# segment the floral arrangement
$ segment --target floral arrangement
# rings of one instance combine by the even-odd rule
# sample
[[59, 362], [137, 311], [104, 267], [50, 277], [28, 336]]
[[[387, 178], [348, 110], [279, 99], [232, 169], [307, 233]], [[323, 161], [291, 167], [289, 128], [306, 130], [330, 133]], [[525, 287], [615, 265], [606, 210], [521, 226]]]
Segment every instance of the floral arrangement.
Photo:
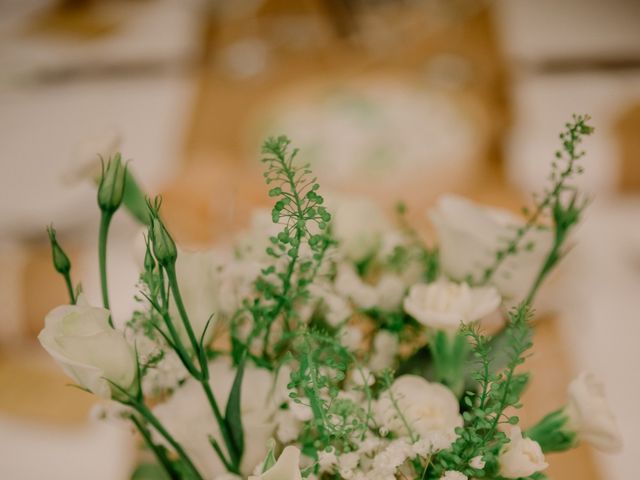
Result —
[[[118, 154], [109, 159], [98, 176], [98, 202], [101, 212], [99, 251], [103, 307], [92, 307], [71, 280], [71, 263], [49, 228], [54, 265], [68, 286], [70, 302], [49, 312], [39, 341], [79, 387], [104, 399], [99, 416], [132, 424], [153, 459], [143, 478], [289, 480], [308, 479], [544, 479], [545, 456], [587, 442], [604, 451], [617, 451], [622, 444], [600, 382], [590, 374], [580, 375], [568, 388], [567, 403], [526, 429], [520, 426], [517, 411], [530, 375], [522, 366], [532, 345], [531, 334], [532, 304], [540, 286], [567, 251], [567, 242], [587, 203], [573, 181], [581, 172], [579, 143], [593, 131], [586, 116], [575, 116], [560, 136], [561, 146], [551, 167], [550, 184], [521, 218], [453, 196], [442, 198], [430, 215], [440, 243], [428, 246], [410, 225], [401, 206], [393, 222], [366, 199], [346, 197], [325, 198], [308, 165], [301, 163], [286, 137], [270, 138], [263, 145], [264, 176], [274, 203], [271, 212], [257, 212], [249, 229], [235, 237], [232, 247], [192, 253], [178, 248], [162, 219], [160, 198], [146, 200]], [[145, 225], [137, 310], [130, 319], [114, 319], [110, 312], [106, 269], [107, 239], [111, 218], [122, 204]]]

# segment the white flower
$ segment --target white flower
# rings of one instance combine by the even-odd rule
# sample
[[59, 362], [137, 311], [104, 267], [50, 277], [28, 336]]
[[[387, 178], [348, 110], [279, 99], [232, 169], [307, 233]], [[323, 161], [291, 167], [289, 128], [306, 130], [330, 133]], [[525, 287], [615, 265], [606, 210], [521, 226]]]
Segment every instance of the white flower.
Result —
[[422, 436], [428, 437], [435, 432], [441, 432], [449, 436], [451, 441], [455, 438], [454, 429], [462, 424], [462, 417], [460, 416], [458, 400], [452, 392], [442, 384], [432, 383], [417, 375], [402, 375], [395, 380], [389, 390], [384, 392], [376, 403], [375, 408], [376, 417], [379, 423], [398, 435], [408, 435], [407, 427], [411, 428], [412, 432]]
[[512, 427], [509, 436], [510, 442], [503, 446], [499, 456], [500, 475], [506, 478], [513, 478], [528, 477], [537, 472], [545, 470], [548, 466], [546, 462], [540, 445], [532, 439], [522, 437], [520, 428], [516, 427]]
[[290, 409], [279, 409], [275, 415], [275, 422], [277, 426], [276, 435], [277, 438], [281, 443], [286, 444], [290, 443], [297, 439], [299, 434], [302, 429], [303, 424], [295, 417]]
[[260, 274], [263, 265], [257, 261], [250, 259], [241, 259], [239, 260], [231, 260], [218, 267], [218, 275], [220, 282], [218, 294], [219, 298], [219, 309], [223, 313], [231, 317], [242, 306], [242, 302], [251, 298], [254, 291], [254, 283]]
[[[154, 412], [164, 426], [185, 449], [199, 470], [209, 479], [226, 471], [217, 455], [212, 451], [208, 436], [212, 436], [222, 444], [222, 438], [210, 406], [199, 383], [189, 378], [167, 401], [155, 407]], [[272, 373], [267, 370], [246, 364], [241, 391], [241, 407], [245, 446], [240, 470], [246, 475], [266, 457], [268, 441], [273, 435], [276, 428], [274, 418], [282, 393], [274, 390], [278, 388]], [[227, 357], [220, 357], [209, 363], [211, 386], [220, 409], [224, 411], [236, 372]]]
[[320, 310], [329, 325], [336, 327], [346, 321], [352, 315], [353, 310], [349, 303], [344, 296], [340, 295], [334, 290], [332, 286], [320, 283], [315, 283], [309, 286], [309, 291], [313, 299], [317, 298], [321, 300], [320, 306]]
[[580, 439], [591, 444], [596, 448], [602, 451], [611, 453], [620, 451], [622, 447], [622, 440], [613, 415], [606, 399], [603, 384], [594, 374], [585, 372], [578, 376], [569, 386], [569, 399], [566, 411], [569, 419], [567, 427], [577, 432]]
[[378, 299], [378, 293], [374, 287], [363, 282], [356, 271], [352, 264], [345, 263], [338, 264], [335, 282], [335, 289], [343, 295], [351, 300], [358, 308], [368, 309], [376, 306]]
[[[463, 280], [469, 275], [476, 279], [481, 278], [485, 269], [494, 263], [496, 253], [504, 244], [504, 240], [512, 238], [516, 228], [523, 226], [523, 221], [503, 210], [478, 205], [464, 198], [452, 195], [447, 195], [440, 198], [436, 209], [430, 211], [430, 217], [436, 229], [439, 240], [440, 264], [445, 274], [453, 278]], [[521, 247], [533, 243], [533, 249], [522, 248], [514, 255], [509, 255], [493, 275], [492, 282], [504, 297], [517, 300], [525, 296], [536, 276], [552, 243], [552, 234], [548, 231], [533, 229], [522, 239]]]
[[461, 324], [476, 321], [495, 311], [499, 307], [501, 300], [497, 290], [492, 287], [482, 287], [474, 288], [464, 283], [460, 284], [443, 280], [428, 284], [417, 284], [411, 287], [407, 296], [404, 301], [404, 310], [422, 324], [437, 330], [456, 331]]
[[467, 480], [468, 478], [467, 476], [462, 473], [458, 471], [449, 470], [444, 473], [440, 478], [440, 480]]
[[470, 460], [469, 465], [470, 467], [475, 469], [480, 470], [484, 469], [486, 463], [483, 458], [482, 456], [477, 456], [475, 457], [474, 457]]
[[108, 398], [119, 393], [118, 389], [112, 386], [110, 382], [125, 390], [131, 390], [135, 380], [137, 369], [134, 351], [121, 333], [111, 328], [108, 322], [110, 312], [102, 308], [92, 307], [87, 304], [81, 295], [77, 305], [65, 305], [54, 308], [45, 318], [45, 326], [38, 337], [42, 346], [77, 384], [104, 398]]
[[260, 475], [254, 476], [250, 476], [248, 480], [302, 480], [299, 464], [300, 460], [300, 451], [297, 447], [291, 446], [287, 446], [283, 451], [275, 464], [268, 470]]
[[375, 254], [381, 243], [384, 232], [389, 229], [388, 221], [378, 206], [365, 197], [345, 197], [335, 198], [329, 208], [332, 213], [332, 231], [338, 242], [338, 250], [348, 259], [355, 262], [362, 261]]
[[339, 335], [340, 342], [344, 347], [352, 351], [356, 351], [362, 346], [363, 334], [362, 330], [355, 326], [345, 326]]
[[398, 350], [399, 344], [398, 336], [386, 330], [381, 330], [375, 335], [372, 346], [373, 351], [368, 364], [369, 368], [376, 373], [393, 366]]
[[318, 453], [318, 464], [321, 472], [326, 472], [333, 473], [338, 465], [338, 460], [334, 451], [329, 451], [323, 450]]
[[358, 307], [364, 309], [368, 309], [376, 307], [386, 310], [392, 310], [396, 308], [401, 304], [405, 291], [405, 287], [404, 283], [400, 277], [396, 275], [388, 273], [382, 274], [375, 284], [369, 284], [362, 280], [352, 264], [344, 262], [338, 265], [335, 283], [335, 290], [352, 301]]

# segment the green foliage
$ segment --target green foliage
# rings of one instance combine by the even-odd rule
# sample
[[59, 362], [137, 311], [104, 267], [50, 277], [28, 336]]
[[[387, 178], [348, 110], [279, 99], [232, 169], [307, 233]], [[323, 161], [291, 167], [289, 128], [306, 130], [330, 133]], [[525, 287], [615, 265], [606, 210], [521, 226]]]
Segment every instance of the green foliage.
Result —
[[533, 228], [540, 228], [540, 223], [546, 218], [551, 221], [554, 232], [554, 243], [527, 297], [527, 301], [531, 303], [541, 283], [563, 255], [562, 248], [572, 227], [576, 225], [587, 202], [584, 198], [580, 198], [574, 183], [575, 178], [583, 172], [583, 168], [578, 162], [586, 153], [578, 148], [585, 135], [590, 135], [595, 130], [587, 123], [591, 118], [586, 115], [573, 115], [573, 121], [565, 125], [566, 129], [560, 134], [561, 148], [556, 153], [549, 179], [550, 185], [544, 189], [541, 195], [534, 195], [535, 204], [533, 209], [523, 209], [527, 222], [521, 227], [517, 228], [513, 237], [506, 242], [504, 247], [496, 251], [494, 263], [485, 269], [482, 278], [477, 283], [487, 283], [506, 259], [522, 250], [534, 248], [531, 243], [524, 243], [524, 238]]
[[578, 440], [576, 432], [566, 428], [568, 420], [568, 417], [563, 408], [550, 413], [540, 420], [537, 424], [526, 431], [525, 435], [530, 438], [539, 443], [542, 449], [545, 453], [566, 451], [576, 446]]
[[279, 340], [271, 342], [272, 325], [281, 318], [283, 325], [283, 337], [285, 343], [296, 326], [296, 306], [309, 298], [308, 287], [317, 275], [328, 249], [333, 243], [327, 230], [331, 216], [324, 205], [324, 198], [318, 194], [319, 185], [306, 164], [300, 165], [296, 160], [298, 150], [289, 148], [290, 142], [288, 138], [282, 136], [275, 138], [270, 138], [264, 143], [262, 151], [265, 156], [262, 160], [266, 167], [264, 175], [266, 183], [270, 186], [269, 196], [276, 200], [272, 210], [272, 220], [283, 227], [277, 235], [271, 237], [266, 253], [273, 259], [273, 263], [265, 269], [255, 283], [258, 297], [253, 303], [245, 302], [244, 309], [249, 312], [253, 321], [253, 328], [246, 342], [234, 337], [234, 346], [251, 350], [253, 339], [262, 339], [262, 364], [268, 365], [267, 359], [271, 356], [280, 354], [286, 350]]
[[[347, 398], [343, 398], [339, 396], [348, 371], [355, 363], [355, 357], [333, 337], [320, 331], [305, 331], [298, 335], [293, 345], [296, 366], [292, 372], [288, 387], [291, 391], [289, 396], [297, 403], [307, 405], [313, 413], [313, 420], [305, 424], [300, 440], [303, 446], [303, 450], [315, 457], [318, 451], [331, 447], [338, 452], [349, 452], [367, 429], [371, 415], [370, 406], [366, 409]], [[367, 398], [371, 399], [369, 388], [364, 381], [363, 389]]]
[[485, 476], [496, 476], [498, 467], [497, 456], [501, 448], [509, 441], [506, 435], [497, 429], [500, 424], [517, 424], [519, 420], [517, 416], [506, 413], [507, 408], [520, 408], [520, 397], [528, 377], [516, 374], [516, 368], [523, 363], [531, 346], [531, 330], [529, 324], [530, 310], [528, 304], [524, 303], [509, 313], [509, 324], [505, 333], [507, 340], [505, 349], [508, 359], [506, 367], [497, 373], [492, 373], [493, 352], [489, 338], [481, 333], [477, 325], [466, 325], [462, 331], [470, 338], [477, 368], [473, 376], [478, 385], [478, 391], [468, 392], [464, 399], [467, 409], [463, 415], [465, 425], [457, 430], [458, 437], [451, 447], [436, 454], [425, 478], [436, 479], [446, 470], [457, 470], [469, 476], [479, 476], [483, 474], [469, 466], [470, 459], [480, 455], [486, 463]]

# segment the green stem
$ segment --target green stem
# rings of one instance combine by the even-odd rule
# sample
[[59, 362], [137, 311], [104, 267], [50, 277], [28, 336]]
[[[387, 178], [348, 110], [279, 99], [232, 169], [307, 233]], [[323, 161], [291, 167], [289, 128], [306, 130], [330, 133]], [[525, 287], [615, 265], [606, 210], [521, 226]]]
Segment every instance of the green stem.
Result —
[[170, 288], [183, 324], [195, 353], [200, 362], [200, 374], [196, 379], [200, 382], [209, 402], [222, 435], [234, 469], [233, 473], [238, 473], [238, 465], [240, 460], [231, 440], [231, 436], [224, 418], [222, 415], [214, 395], [210, 387], [207, 361], [206, 356], [200, 354], [201, 345], [196, 338], [179, 289], [175, 267], [175, 264], [170, 264], [165, 267]]
[[212, 390], [208, 378], [200, 382], [206, 395], [215, 417], [222, 435], [231, 461], [227, 461], [219, 451], [218, 453], [224, 463], [232, 468], [229, 468], [231, 473], [239, 474], [239, 467], [240, 459], [238, 453], [233, 445], [230, 433], [227, 424], [222, 415]]
[[70, 300], [70, 304], [75, 305], [76, 303], [76, 299], [69, 271], [63, 275], [65, 280], [65, 282]]
[[130, 404], [147, 422], [155, 428], [158, 432], [170, 445], [193, 474], [195, 479], [199, 480], [203, 480], [203, 478], [183, 448], [164, 427], [151, 411], [143, 404], [136, 402]]
[[165, 267], [171, 291], [184, 327], [192, 347], [195, 353], [198, 353], [200, 346], [194, 332], [185, 307], [179, 288], [177, 278], [175, 267], [175, 264], [170, 264]]
[[143, 438], [148, 447], [152, 450], [161, 465], [171, 480], [180, 480], [180, 476], [175, 470], [164, 450], [154, 443], [148, 430], [140, 420], [135, 415], [131, 415], [130, 418]]
[[[101, 286], [103, 305], [105, 309], [109, 310], [110, 308], [108, 291], [106, 258], [107, 254], [107, 241], [109, 228], [113, 213], [109, 212], [103, 211], [101, 216], [99, 236], [99, 262]], [[113, 325], [111, 317], [109, 317], [109, 322], [112, 327]]]

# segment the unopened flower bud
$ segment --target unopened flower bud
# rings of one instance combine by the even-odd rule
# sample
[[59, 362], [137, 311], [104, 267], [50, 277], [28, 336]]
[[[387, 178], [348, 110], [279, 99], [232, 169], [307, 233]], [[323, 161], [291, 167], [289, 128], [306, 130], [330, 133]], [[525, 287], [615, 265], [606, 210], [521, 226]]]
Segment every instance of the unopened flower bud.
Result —
[[177, 258], [177, 250], [175, 242], [160, 219], [156, 215], [152, 219], [151, 227], [149, 231], [155, 257], [160, 264], [165, 267], [169, 265], [174, 264]]
[[144, 265], [145, 271], [150, 272], [154, 270], [156, 264], [155, 260], [151, 251], [151, 247], [148, 239], [146, 242], [146, 251], [144, 261]]
[[122, 164], [121, 155], [117, 152], [114, 157], [109, 160], [103, 169], [98, 188], [98, 203], [101, 210], [105, 212], [113, 213], [118, 209], [122, 202], [125, 188], [126, 166]]
[[60, 273], [64, 275], [68, 274], [71, 268], [71, 263], [68, 257], [61, 247], [57, 241], [56, 235], [56, 231], [52, 226], [47, 228], [47, 232], [49, 236], [52, 252], [52, 258], [55, 270]]

